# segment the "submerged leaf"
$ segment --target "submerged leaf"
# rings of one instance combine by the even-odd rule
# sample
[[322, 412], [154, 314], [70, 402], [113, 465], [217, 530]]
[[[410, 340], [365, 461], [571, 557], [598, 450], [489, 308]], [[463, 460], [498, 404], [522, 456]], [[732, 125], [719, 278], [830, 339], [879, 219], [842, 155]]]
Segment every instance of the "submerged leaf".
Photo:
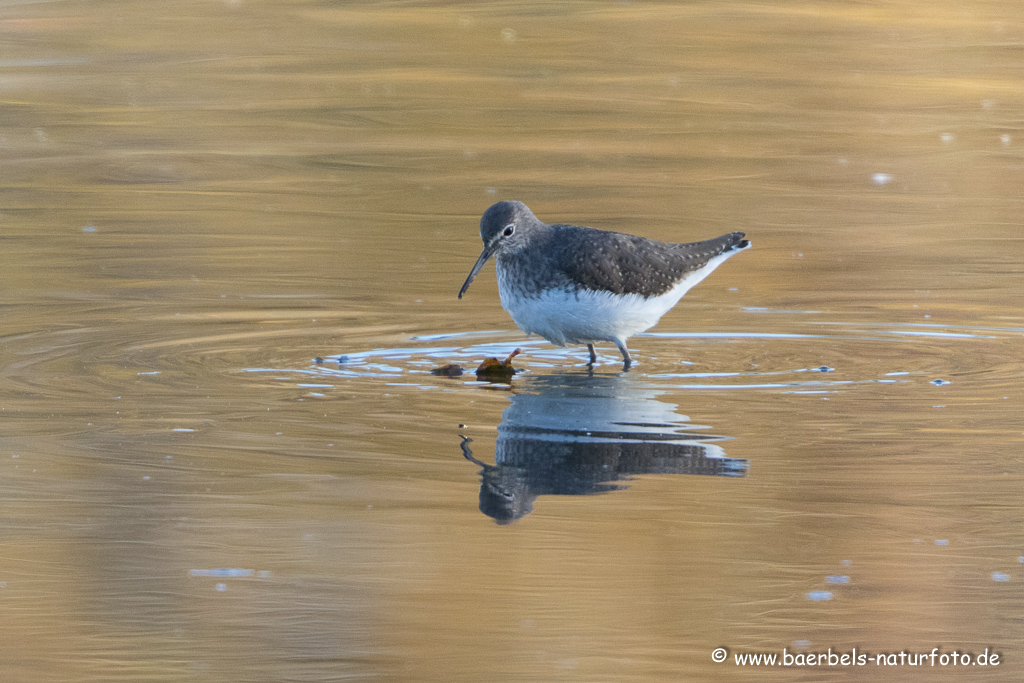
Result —
[[449, 377], [456, 377], [461, 376], [464, 372], [463, 368], [459, 365], [455, 364], [449, 364], [432, 369], [430, 372], [434, 375]]

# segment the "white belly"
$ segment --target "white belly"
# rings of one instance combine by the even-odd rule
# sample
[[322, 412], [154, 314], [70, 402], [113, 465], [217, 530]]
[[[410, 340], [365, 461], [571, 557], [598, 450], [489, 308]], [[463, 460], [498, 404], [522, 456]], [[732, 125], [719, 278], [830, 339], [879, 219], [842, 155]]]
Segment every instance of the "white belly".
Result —
[[522, 330], [528, 334], [538, 334], [556, 345], [563, 346], [568, 343], [582, 344], [598, 341], [606, 341], [624, 344], [627, 339], [654, 326], [667, 311], [674, 307], [687, 291], [700, 282], [738, 250], [734, 250], [714, 258], [702, 268], [691, 273], [665, 294], [647, 298], [637, 294], [617, 295], [602, 291], [581, 290], [574, 292], [559, 290], [549, 290], [537, 296], [522, 296], [505, 275], [502, 268], [497, 269], [500, 299], [503, 307]]

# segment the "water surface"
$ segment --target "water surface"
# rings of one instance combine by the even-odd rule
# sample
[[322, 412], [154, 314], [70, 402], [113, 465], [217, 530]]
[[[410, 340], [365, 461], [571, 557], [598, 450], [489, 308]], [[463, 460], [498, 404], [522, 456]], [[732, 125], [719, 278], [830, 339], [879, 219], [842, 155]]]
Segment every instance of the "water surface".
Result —
[[[449, 680], [482, 681], [876, 680], [878, 667], [737, 668], [734, 653], [961, 651], [1002, 653], [1000, 666], [885, 670], [893, 679], [1019, 680], [1024, 656], [1021, 624], [1024, 334], [1021, 221], [1024, 20], [1016, 3], [661, 4], [588, 2], [495, 4], [152, 3], [11, 3], [0, 18], [7, 39], [0, 60], [0, 263], [4, 285], [0, 339], [0, 491], [5, 502], [0, 542], [0, 657], [7, 680]], [[520, 333], [500, 307], [490, 265], [461, 302], [455, 296], [479, 251], [478, 216], [498, 199], [523, 199], [542, 218], [686, 242], [744, 229], [755, 248], [727, 262], [631, 348], [638, 364], [627, 374], [610, 344], [589, 372], [585, 347], [560, 349]], [[511, 385], [434, 376], [430, 369], [505, 355], [522, 348]]]

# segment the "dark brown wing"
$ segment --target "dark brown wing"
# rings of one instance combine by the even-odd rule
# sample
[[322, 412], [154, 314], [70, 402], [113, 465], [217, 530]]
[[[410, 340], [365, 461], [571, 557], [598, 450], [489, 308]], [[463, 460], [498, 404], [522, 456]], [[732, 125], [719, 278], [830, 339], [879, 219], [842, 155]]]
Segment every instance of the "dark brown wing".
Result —
[[686, 243], [666, 243], [635, 236], [586, 228], [577, 228], [570, 231], [560, 231], [559, 236], [568, 243], [556, 251], [561, 255], [559, 264], [571, 281], [586, 289], [609, 291], [616, 294], [637, 294], [647, 297], [663, 294], [673, 288], [687, 274], [703, 267], [712, 259], [726, 252], [747, 247], [743, 232], [735, 232], [702, 242]]

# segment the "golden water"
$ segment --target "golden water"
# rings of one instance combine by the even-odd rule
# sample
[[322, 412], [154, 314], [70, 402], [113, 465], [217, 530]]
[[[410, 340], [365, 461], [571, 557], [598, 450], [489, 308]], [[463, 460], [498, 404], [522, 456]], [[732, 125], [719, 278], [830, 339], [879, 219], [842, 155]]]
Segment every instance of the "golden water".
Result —
[[[531, 3], [128, 2], [8, 3], [0, 13], [0, 228], [3, 328], [0, 332], [0, 667], [4, 681], [348, 680], [436, 681], [1019, 680], [1023, 672], [1024, 486], [1024, 123], [1024, 17], [1017, 2]], [[725, 264], [632, 347], [638, 366], [624, 375], [609, 345], [592, 377], [583, 366], [587, 351], [524, 338], [501, 309], [489, 267], [461, 302], [454, 297], [479, 251], [478, 216], [494, 200], [523, 199], [542, 218], [686, 242], [744, 229], [755, 247]], [[733, 653], [852, 651], [998, 651], [1000, 666], [738, 668]], [[523, 348], [511, 388], [429, 375], [429, 369], [452, 361], [467, 366]], [[501, 525], [485, 502], [495, 492], [514, 496]], [[727, 663], [712, 662], [715, 647], [729, 649]]]

